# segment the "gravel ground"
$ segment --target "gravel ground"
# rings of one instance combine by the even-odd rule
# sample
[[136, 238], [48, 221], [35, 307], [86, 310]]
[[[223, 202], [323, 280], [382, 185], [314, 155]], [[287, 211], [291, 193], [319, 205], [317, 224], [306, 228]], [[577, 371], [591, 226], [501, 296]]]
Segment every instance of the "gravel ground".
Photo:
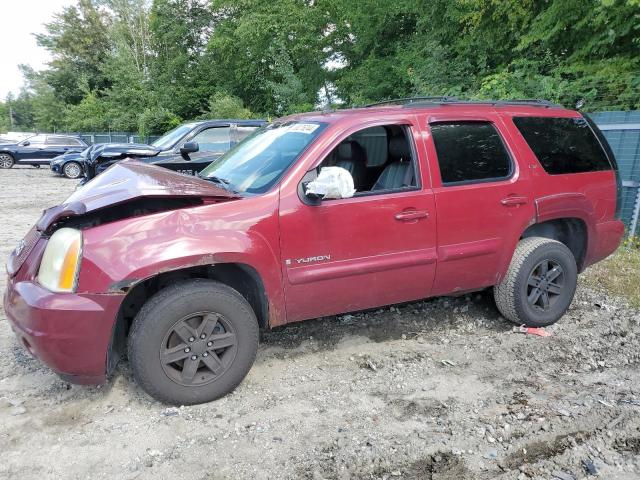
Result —
[[[278, 478], [329, 479], [573, 479], [640, 479], [640, 313], [627, 307], [623, 301], [581, 286], [568, 314], [544, 338], [512, 332], [512, 325], [500, 317], [488, 292], [460, 298], [441, 298], [351, 315], [320, 319], [265, 332], [254, 368], [236, 392], [218, 402], [194, 407], [169, 408], [150, 399], [134, 384], [127, 364], [121, 364], [113, 378], [103, 387], [69, 386], [25, 353], [15, 341], [3, 313], [0, 322], [0, 479], [97, 478], [273, 479]], [[62, 201], [73, 189], [76, 182], [50, 176], [49, 171], [26, 168], [0, 172], [0, 253], [4, 258], [46, 207]]]

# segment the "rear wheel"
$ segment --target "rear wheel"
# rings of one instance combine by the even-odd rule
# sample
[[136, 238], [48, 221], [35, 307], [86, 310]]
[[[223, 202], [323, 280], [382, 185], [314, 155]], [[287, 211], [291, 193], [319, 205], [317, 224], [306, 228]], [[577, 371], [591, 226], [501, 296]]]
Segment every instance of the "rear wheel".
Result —
[[4, 169], [8, 169], [13, 167], [14, 163], [14, 159], [10, 154], [6, 153], [0, 153], [0, 168]]
[[208, 402], [221, 397], [235, 389], [249, 371], [255, 359], [258, 343], [258, 323], [250, 305], [238, 292], [218, 282], [202, 279], [195, 279], [169, 287], [159, 292], [147, 301], [134, 320], [129, 337], [129, 358], [135, 379], [142, 388], [153, 397], [166, 403], [184, 405]]
[[63, 175], [67, 178], [72, 179], [76, 179], [80, 177], [82, 173], [81, 166], [76, 162], [69, 162], [64, 165], [63, 170]]
[[508, 319], [515, 323], [535, 327], [541, 327], [553, 324], [562, 317], [572, 302], [577, 282], [577, 269], [575, 259], [571, 251], [562, 242], [540, 237], [531, 237], [520, 241], [515, 251], [507, 273], [502, 282], [494, 287], [494, 295], [498, 309]]

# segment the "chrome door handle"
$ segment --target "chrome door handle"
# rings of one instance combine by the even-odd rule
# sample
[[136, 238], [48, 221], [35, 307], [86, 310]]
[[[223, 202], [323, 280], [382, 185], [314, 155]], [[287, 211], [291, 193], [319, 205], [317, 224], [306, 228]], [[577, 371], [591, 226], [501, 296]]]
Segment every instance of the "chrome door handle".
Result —
[[395, 214], [395, 219], [399, 221], [411, 221], [420, 219], [425, 218], [429, 215], [427, 211], [413, 210], [407, 210]]
[[505, 206], [512, 206], [523, 205], [527, 203], [528, 202], [528, 198], [523, 196], [511, 196], [504, 198], [501, 200], [501, 204]]

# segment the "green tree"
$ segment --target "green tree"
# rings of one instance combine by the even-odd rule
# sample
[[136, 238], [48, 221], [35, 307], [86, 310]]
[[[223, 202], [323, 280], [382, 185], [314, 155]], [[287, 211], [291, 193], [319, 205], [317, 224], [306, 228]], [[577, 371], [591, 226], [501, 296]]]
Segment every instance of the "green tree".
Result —
[[45, 75], [46, 81], [54, 90], [56, 97], [65, 103], [76, 104], [81, 101], [86, 90], [97, 91], [108, 87], [108, 81], [102, 70], [102, 66], [111, 48], [109, 33], [109, 15], [90, 0], [79, 0], [78, 4], [63, 8], [61, 13], [54, 15], [54, 21], [44, 25], [48, 33], [36, 35], [38, 44], [52, 52], [53, 58]]
[[216, 69], [216, 76], [222, 89], [243, 99], [246, 105], [253, 111], [275, 114], [290, 111], [293, 105], [313, 105], [317, 99], [317, 93], [330, 75], [325, 66], [333, 48], [335, 33], [332, 17], [336, 8], [332, 2], [309, 2], [294, 0], [213, 0], [213, 7], [216, 23], [209, 45], [209, 54]]
[[0, 133], [5, 133], [11, 130], [11, 126], [10, 111], [8, 103], [0, 101]]
[[140, 136], [145, 137], [154, 134], [162, 134], [174, 128], [180, 124], [181, 120], [180, 118], [165, 108], [159, 107], [145, 109], [139, 117], [138, 124], [138, 132]]
[[228, 118], [235, 119], [248, 119], [256, 117], [251, 111], [244, 106], [242, 101], [240, 98], [229, 95], [223, 92], [217, 92], [210, 97], [208, 111], [202, 115], [202, 118], [209, 119]]
[[65, 115], [65, 129], [68, 131], [103, 131], [111, 128], [108, 117], [106, 115], [107, 111], [107, 107], [104, 101], [97, 96], [94, 92], [86, 92], [80, 103], [76, 105], [69, 105], [66, 110]]
[[149, 19], [151, 48], [155, 54], [150, 67], [150, 83], [154, 93], [155, 103], [183, 118], [194, 118], [207, 110], [209, 96], [218, 90], [218, 74], [210, 57], [206, 55], [206, 43], [213, 25], [213, 13], [203, 2], [197, 0], [154, 0]]

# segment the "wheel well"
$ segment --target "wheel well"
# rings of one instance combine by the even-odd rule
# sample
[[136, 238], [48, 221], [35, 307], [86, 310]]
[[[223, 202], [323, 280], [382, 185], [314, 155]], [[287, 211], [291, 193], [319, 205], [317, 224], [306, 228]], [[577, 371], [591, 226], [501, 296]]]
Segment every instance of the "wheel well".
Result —
[[259, 328], [264, 329], [268, 327], [268, 304], [263, 283], [257, 271], [248, 265], [235, 263], [233, 264], [220, 264], [190, 267], [161, 273], [136, 284], [130, 288], [122, 287], [121, 290], [126, 292], [117, 317], [108, 354], [107, 365], [108, 372], [112, 371], [119, 359], [125, 354], [128, 334], [133, 320], [148, 298], [169, 285], [186, 279], [201, 278], [216, 280], [236, 290], [249, 302], [257, 317]]
[[573, 254], [579, 271], [582, 271], [583, 264], [585, 258], [588, 238], [588, 234], [586, 224], [581, 219], [573, 218], [562, 218], [535, 224], [528, 227], [521, 236], [521, 239], [531, 237], [541, 237], [553, 239], [559, 241], [568, 247]]

